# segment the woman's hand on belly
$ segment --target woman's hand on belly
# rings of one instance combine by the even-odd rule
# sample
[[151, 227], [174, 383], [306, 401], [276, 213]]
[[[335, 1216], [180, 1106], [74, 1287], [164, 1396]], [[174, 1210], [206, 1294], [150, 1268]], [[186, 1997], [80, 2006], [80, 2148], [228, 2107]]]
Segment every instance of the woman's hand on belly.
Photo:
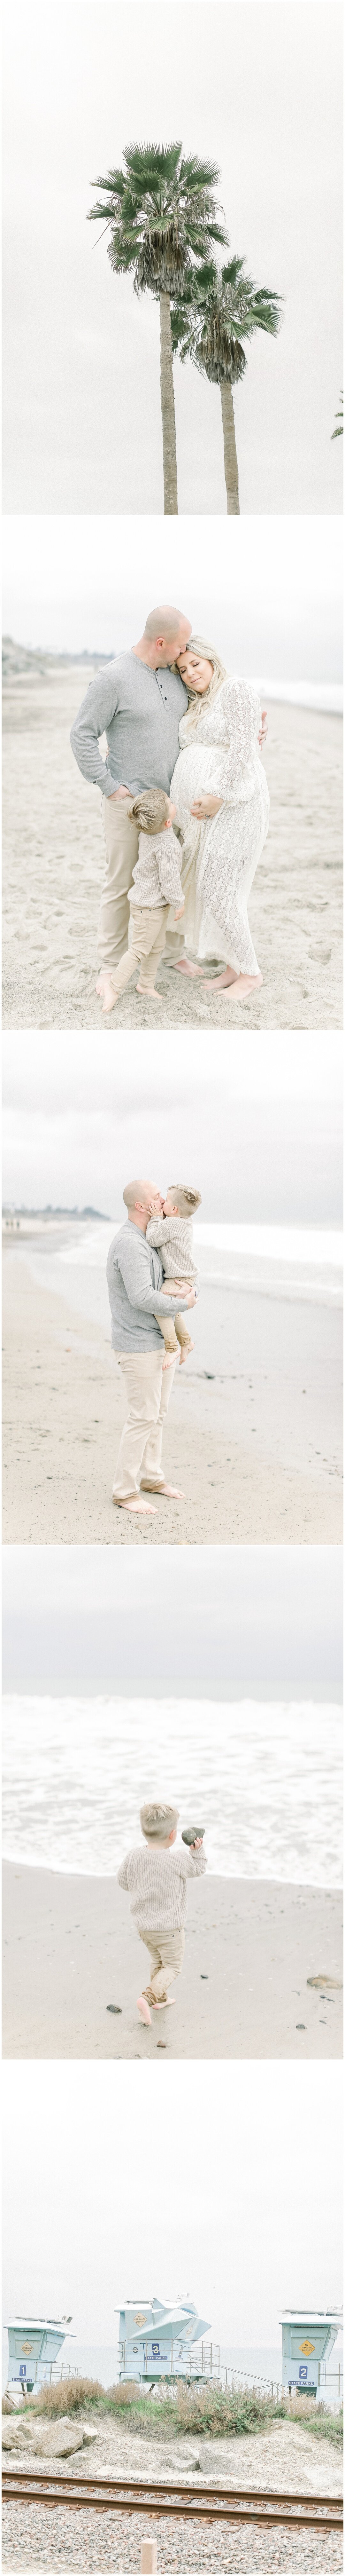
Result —
[[205, 818], [214, 816], [222, 808], [223, 800], [221, 797], [207, 794], [198, 799], [195, 799], [190, 809], [192, 814], [202, 821]]

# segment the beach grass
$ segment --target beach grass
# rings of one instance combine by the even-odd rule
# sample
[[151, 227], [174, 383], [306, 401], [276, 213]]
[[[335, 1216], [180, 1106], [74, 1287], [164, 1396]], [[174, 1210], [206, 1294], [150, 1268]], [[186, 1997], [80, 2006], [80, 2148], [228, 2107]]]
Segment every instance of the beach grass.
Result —
[[296, 2424], [296, 2420], [317, 2438], [325, 2438], [341, 2447], [343, 2436], [343, 2408], [335, 2413], [321, 2401], [318, 2405], [302, 2400], [297, 2416], [295, 2407], [291, 2411], [288, 2397], [272, 2395], [255, 2388], [223, 2389], [219, 2384], [210, 2382], [201, 2386], [183, 2381], [160, 2383], [160, 2394], [144, 2395], [134, 2381], [118, 2382], [106, 2389], [101, 2383], [78, 2374], [77, 2378], [63, 2381], [42, 2389], [38, 2397], [27, 2401], [24, 2415], [35, 2414], [46, 2419], [75, 2417], [87, 2411], [112, 2418], [124, 2411], [130, 2431], [149, 2436], [204, 2436], [216, 2438], [262, 2433], [268, 2424], [284, 2421]]

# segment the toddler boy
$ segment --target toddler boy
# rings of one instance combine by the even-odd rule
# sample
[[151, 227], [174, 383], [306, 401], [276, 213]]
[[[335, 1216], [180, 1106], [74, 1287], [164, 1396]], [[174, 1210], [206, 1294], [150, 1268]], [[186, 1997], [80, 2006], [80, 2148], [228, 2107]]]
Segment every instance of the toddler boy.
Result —
[[[199, 1280], [194, 1258], [192, 1217], [201, 1202], [201, 1194], [182, 1185], [171, 1185], [163, 1204], [163, 1217], [158, 1211], [147, 1224], [146, 1237], [152, 1247], [160, 1251], [167, 1294], [171, 1294], [172, 1286], [185, 1294]], [[184, 1314], [177, 1311], [174, 1318], [157, 1316], [167, 1352], [175, 1352], [180, 1343], [180, 1365], [194, 1346]]]
[[182, 1969], [185, 1941], [184, 1926], [187, 1916], [187, 1879], [204, 1873], [207, 1865], [200, 1835], [192, 1847], [179, 1845], [176, 1852], [178, 1812], [174, 1807], [159, 1801], [146, 1804], [139, 1810], [144, 1846], [134, 1847], [127, 1855], [117, 1874], [117, 1883], [131, 1895], [131, 1911], [140, 1937], [149, 1950], [151, 1971], [148, 1985], [138, 1997], [139, 2018], [146, 2024], [151, 2024], [150, 2005], [157, 2010], [176, 2000], [168, 1995], [168, 1987]]
[[[114, 1003], [132, 978], [135, 969], [139, 969], [138, 993], [158, 997], [155, 991], [155, 976], [160, 957], [164, 951], [169, 906], [175, 906], [175, 921], [183, 914], [184, 902], [182, 893], [178, 839], [172, 828], [177, 808], [164, 790], [152, 789], [142, 792], [127, 809], [128, 820], [136, 823], [139, 828], [138, 858], [128, 896], [132, 923], [132, 941], [111, 977]], [[113, 1008], [110, 997], [108, 1008]]]

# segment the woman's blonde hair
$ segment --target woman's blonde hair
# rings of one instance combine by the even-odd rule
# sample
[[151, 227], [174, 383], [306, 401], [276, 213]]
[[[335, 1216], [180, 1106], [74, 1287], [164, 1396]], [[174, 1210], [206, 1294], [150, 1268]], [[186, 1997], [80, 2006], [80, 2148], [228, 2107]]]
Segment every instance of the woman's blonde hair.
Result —
[[203, 659], [212, 663], [212, 677], [207, 690], [200, 695], [192, 687], [188, 680], [184, 680], [184, 685], [187, 689], [189, 702], [188, 713], [184, 720], [190, 733], [197, 725], [201, 709], [209, 706], [227, 676], [225, 668], [219, 655], [209, 643], [199, 636], [191, 635], [185, 649], [186, 653], [198, 652]]
[[149, 834], [153, 835], [159, 832], [167, 821], [170, 799], [168, 794], [159, 789], [153, 789], [142, 792], [128, 809], [128, 819], [132, 819], [138, 825], [138, 829]]

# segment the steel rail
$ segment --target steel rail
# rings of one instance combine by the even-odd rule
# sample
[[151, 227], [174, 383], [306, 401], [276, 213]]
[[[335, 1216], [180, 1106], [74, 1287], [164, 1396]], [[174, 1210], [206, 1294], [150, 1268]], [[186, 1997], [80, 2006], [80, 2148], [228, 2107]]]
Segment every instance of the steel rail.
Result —
[[131, 2513], [146, 2513], [151, 2516], [172, 2515], [187, 2519], [291, 2525], [297, 2528], [314, 2526], [328, 2530], [343, 2530], [343, 2500], [341, 2496], [306, 2496], [263, 2490], [233, 2490], [218, 2488], [171, 2485], [115, 2479], [105, 2475], [94, 2478], [59, 2473], [8, 2469], [3, 2470], [2, 2488], [4, 2500], [41, 2503], [51, 2507], [61, 2503], [79, 2511], [87, 2506], [102, 2512], [111, 2509]]

